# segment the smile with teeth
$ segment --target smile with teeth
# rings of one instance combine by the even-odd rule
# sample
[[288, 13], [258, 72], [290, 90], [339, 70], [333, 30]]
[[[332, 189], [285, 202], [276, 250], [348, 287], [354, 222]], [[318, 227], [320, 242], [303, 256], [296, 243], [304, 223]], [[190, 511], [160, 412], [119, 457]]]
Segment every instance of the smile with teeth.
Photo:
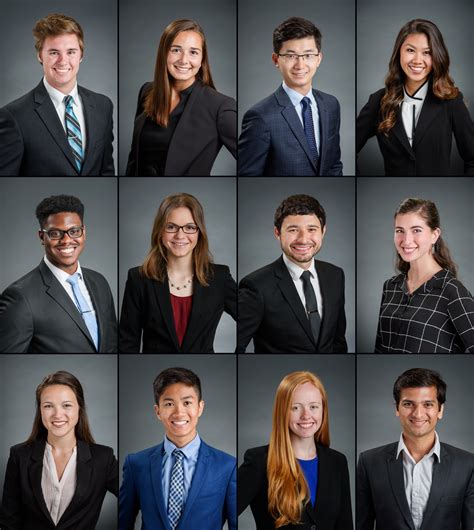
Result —
[[416, 247], [402, 247], [402, 250], [405, 254], [409, 254], [413, 252], [418, 248]]
[[311, 250], [313, 247], [313, 245], [292, 245], [292, 249], [298, 252], [305, 252]]
[[308, 429], [314, 426], [314, 422], [309, 422], [305, 423], [298, 423], [299, 428]]
[[57, 249], [60, 254], [64, 256], [72, 256], [75, 251], [75, 249], [78, 247], [65, 247], [63, 248], [59, 248]]
[[61, 427], [65, 425], [66, 425], [67, 422], [65, 421], [54, 421], [53, 420], [52, 425], [56, 427]]
[[187, 424], [188, 422], [188, 420], [176, 420], [171, 422], [174, 425], [179, 426], [183, 426]]
[[409, 69], [415, 74], [419, 74], [423, 72], [425, 67], [419, 66], [408, 65]]
[[185, 73], [190, 72], [188, 71], [192, 70], [192, 67], [186, 67], [182, 66], [174, 65], [175, 69], [176, 69], [180, 72]]

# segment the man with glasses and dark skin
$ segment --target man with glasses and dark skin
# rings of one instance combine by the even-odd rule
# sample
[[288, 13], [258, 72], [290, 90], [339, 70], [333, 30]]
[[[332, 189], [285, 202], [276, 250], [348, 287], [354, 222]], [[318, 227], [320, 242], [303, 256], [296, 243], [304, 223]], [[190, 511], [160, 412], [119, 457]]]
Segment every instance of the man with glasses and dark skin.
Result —
[[86, 239], [86, 229], [84, 225], [84, 206], [78, 198], [65, 195], [47, 197], [37, 206], [36, 214], [40, 227], [38, 234], [45, 251], [45, 255], [39, 266], [9, 286], [0, 297], [0, 353], [117, 353], [117, 326], [114, 302], [108, 283], [102, 275], [90, 269], [81, 268], [79, 257], [84, 248]]
[[312, 80], [322, 60], [321, 43], [322, 38], [320, 30], [311, 22], [301, 17], [292, 17], [280, 24], [273, 32], [273, 48], [272, 61], [282, 76], [284, 82], [274, 93], [255, 105], [244, 115], [238, 153], [238, 175], [243, 176], [342, 176], [342, 167], [339, 136], [340, 118], [340, 109], [338, 101], [334, 96], [312, 89]]

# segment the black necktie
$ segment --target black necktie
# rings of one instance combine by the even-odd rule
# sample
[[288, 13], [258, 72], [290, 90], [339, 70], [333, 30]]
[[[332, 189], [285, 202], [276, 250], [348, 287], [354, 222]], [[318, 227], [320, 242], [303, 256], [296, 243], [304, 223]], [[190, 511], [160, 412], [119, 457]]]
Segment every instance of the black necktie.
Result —
[[303, 284], [303, 290], [305, 298], [306, 305], [306, 309], [314, 339], [316, 344], [318, 343], [321, 321], [318, 309], [317, 301], [313, 287], [311, 283], [311, 275], [309, 271], [304, 271], [301, 277]]
[[313, 162], [317, 165], [318, 155], [313, 119], [311, 107], [311, 100], [307, 97], [303, 97], [301, 101], [302, 107], [302, 113], [304, 129], [305, 134], [308, 144], [311, 153], [313, 158]]

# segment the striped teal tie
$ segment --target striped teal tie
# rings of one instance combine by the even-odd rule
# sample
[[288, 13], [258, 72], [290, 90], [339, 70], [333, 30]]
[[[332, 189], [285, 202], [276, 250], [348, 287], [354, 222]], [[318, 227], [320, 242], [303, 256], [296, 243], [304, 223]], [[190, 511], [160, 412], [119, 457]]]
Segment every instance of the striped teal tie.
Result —
[[81, 171], [83, 156], [82, 138], [80, 125], [73, 109], [73, 97], [69, 95], [64, 97], [65, 109], [65, 118], [67, 137], [74, 156], [75, 162], [79, 172]]

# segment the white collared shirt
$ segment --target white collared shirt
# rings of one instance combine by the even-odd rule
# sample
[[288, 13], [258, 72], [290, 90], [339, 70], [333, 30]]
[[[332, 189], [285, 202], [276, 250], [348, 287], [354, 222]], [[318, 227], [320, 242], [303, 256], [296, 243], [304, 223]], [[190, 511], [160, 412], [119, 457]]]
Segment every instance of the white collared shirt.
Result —
[[404, 94], [404, 98], [401, 104], [402, 119], [404, 126], [410, 145], [413, 145], [414, 133], [424, 101], [426, 97], [429, 85], [428, 80], [413, 95], [409, 95], [403, 87]]
[[289, 272], [302, 303], [306, 312], [306, 303], [303, 288], [303, 283], [301, 276], [305, 270], [309, 270], [311, 277], [311, 284], [315, 293], [318, 306], [318, 312], [322, 320], [323, 316], [323, 302], [319, 282], [313, 259], [309, 269], [303, 269], [293, 262], [283, 253], [283, 260]]
[[69, 94], [64, 94], [49, 84], [45, 78], [43, 78], [44, 85], [52, 101], [65, 132], [66, 133], [65, 110], [64, 96], [69, 95], [73, 97], [73, 109], [81, 128], [81, 137], [83, 149], [85, 153], [86, 139], [86, 130], [84, 114], [82, 101], [78, 93], [77, 82], [76, 84]]

